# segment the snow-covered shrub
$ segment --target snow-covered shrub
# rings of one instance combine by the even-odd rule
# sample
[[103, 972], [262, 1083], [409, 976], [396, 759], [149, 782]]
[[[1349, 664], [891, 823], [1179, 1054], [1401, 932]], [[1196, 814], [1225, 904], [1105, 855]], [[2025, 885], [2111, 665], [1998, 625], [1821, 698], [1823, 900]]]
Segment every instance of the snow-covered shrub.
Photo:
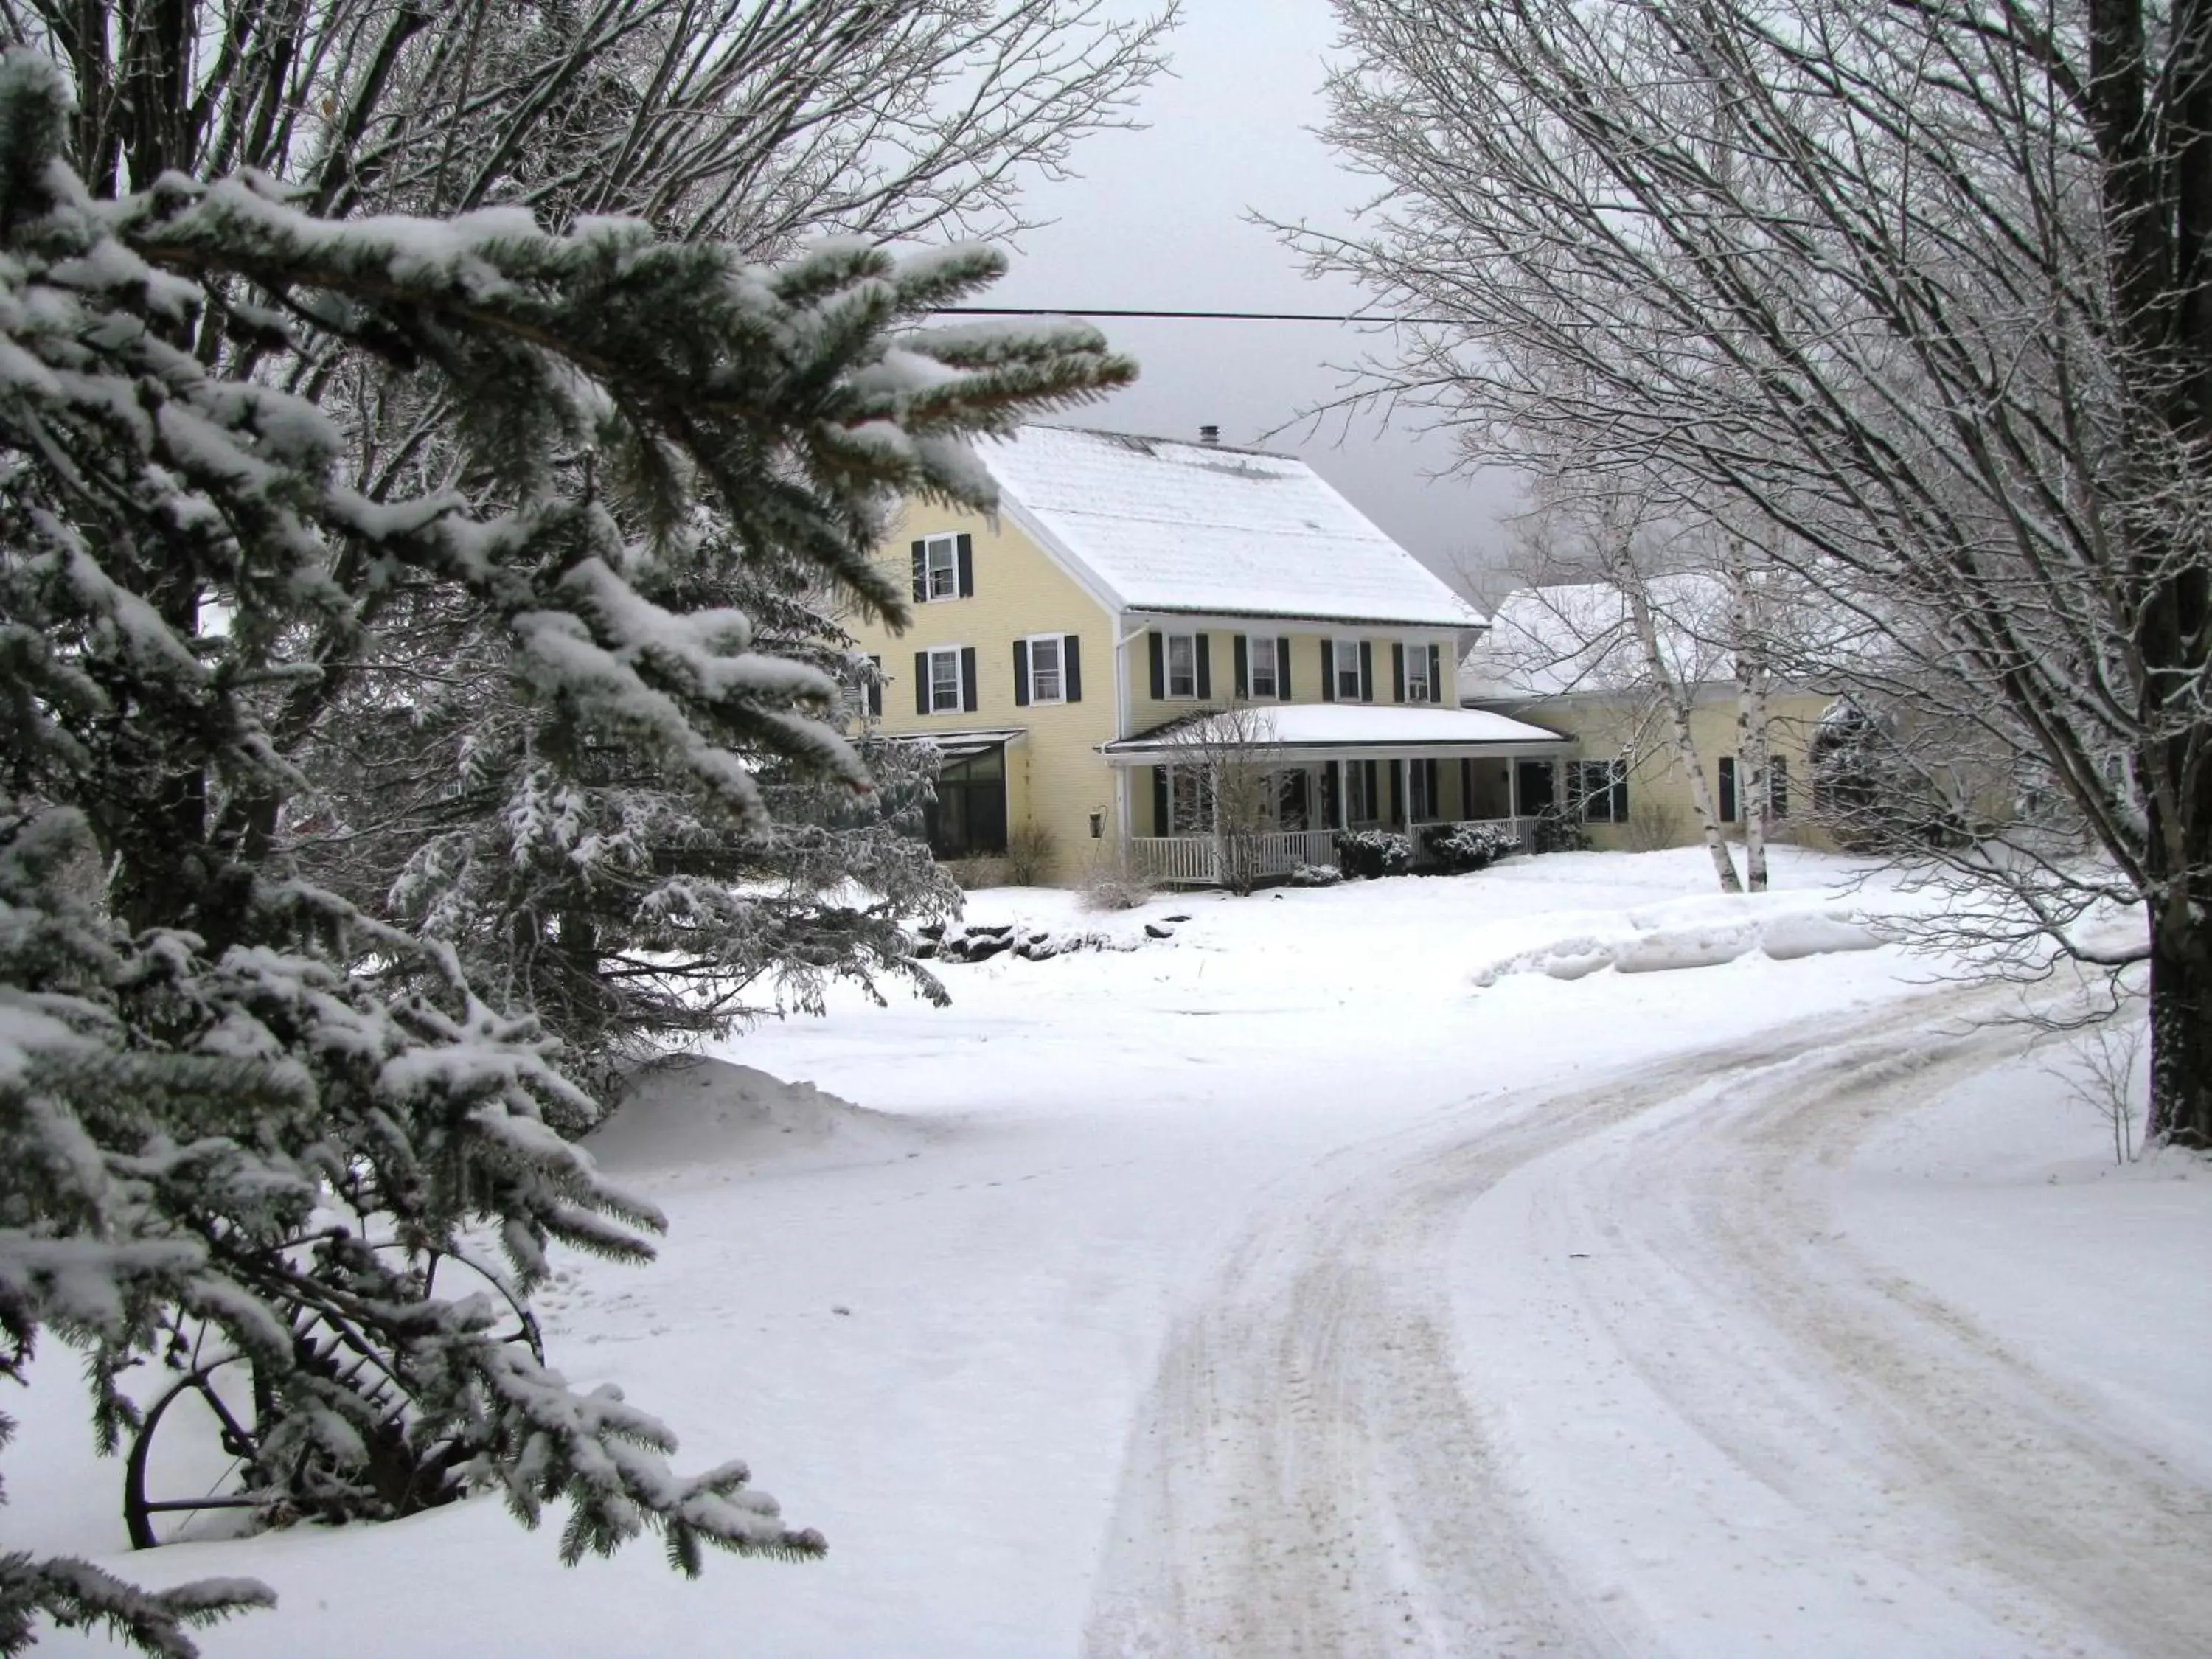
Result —
[[1007, 860], [999, 855], [973, 854], [945, 861], [942, 867], [963, 892], [974, 891], [1012, 885]]
[[1590, 849], [1590, 840], [1578, 818], [1571, 817], [1556, 807], [1547, 807], [1536, 815], [1530, 850], [1537, 854], [1586, 851]]
[[1432, 866], [1443, 874], [1468, 873], [1485, 869], [1497, 860], [1519, 851], [1518, 839], [1486, 826], [1463, 823], [1427, 826], [1422, 832], [1423, 849]]
[[1369, 829], [1339, 831], [1335, 842], [1343, 874], [1351, 878], [1369, 878], [1404, 874], [1412, 867], [1412, 842], [1407, 836], [1387, 830]]
[[1153, 897], [1158, 889], [1148, 878], [1119, 862], [1102, 862], [1086, 873], [1079, 890], [1079, 902], [1084, 909], [1095, 912], [1120, 911], [1138, 908]]
[[1308, 887], [1335, 885], [1343, 878], [1343, 872], [1335, 866], [1301, 864], [1292, 867], [1288, 878], [1290, 884]]
[[1057, 839], [1048, 827], [1032, 823], [1024, 824], [1009, 833], [1005, 860], [1007, 884], [1027, 887], [1048, 884], [1054, 872], [1058, 856]]

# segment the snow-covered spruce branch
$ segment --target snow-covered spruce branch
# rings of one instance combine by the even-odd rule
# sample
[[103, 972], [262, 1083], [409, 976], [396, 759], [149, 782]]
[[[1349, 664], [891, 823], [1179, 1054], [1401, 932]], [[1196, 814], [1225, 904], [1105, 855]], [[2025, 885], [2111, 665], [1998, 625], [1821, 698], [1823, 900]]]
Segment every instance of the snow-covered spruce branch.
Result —
[[[9, 701], [0, 751], [11, 792], [0, 821], [0, 1321], [19, 1368], [42, 1329], [89, 1349], [103, 1435], [133, 1430], [120, 1373], [187, 1327], [252, 1364], [261, 1455], [245, 1478], [276, 1516], [380, 1516], [451, 1499], [477, 1483], [569, 1507], [571, 1554], [658, 1528], [686, 1570], [707, 1542], [742, 1552], [818, 1553], [733, 1466], [679, 1477], [665, 1429], [606, 1395], [579, 1395], [500, 1338], [476, 1301], [432, 1295], [426, 1262], [492, 1237], [524, 1297], [557, 1244], [640, 1258], [659, 1218], [603, 1181], [572, 1143], [599, 1115], [528, 1000], [484, 989], [479, 972], [529, 937], [567, 950], [576, 911], [507, 913], [517, 925], [486, 950], [371, 910], [313, 875], [313, 763], [363, 711], [410, 712], [377, 666], [467, 651], [466, 693], [498, 691], [481, 783], [526, 756], [553, 801], [577, 785], [610, 858], [621, 830], [591, 794], [603, 757], [651, 778], [668, 811], [754, 843], [775, 837], [770, 800], [874, 787], [839, 724], [832, 651], [777, 634], [840, 604], [900, 614], [866, 560], [896, 492], [986, 501], [962, 441], [1121, 382], [1133, 370], [1085, 329], [930, 331], [921, 315], [995, 273], [997, 256], [963, 249], [906, 264], [847, 243], [772, 268], [606, 221], [545, 234], [512, 210], [451, 224], [390, 217], [334, 227], [243, 177], [209, 185], [177, 174], [121, 201], [96, 200], [63, 159], [81, 124], [51, 63], [18, 48], [0, 59], [0, 653]], [[381, 353], [391, 380], [450, 410], [442, 483], [372, 497], [349, 484], [349, 434], [317, 398], [337, 383], [309, 371], [288, 389], [193, 345], [203, 320], [252, 306], [264, 334], [313, 364], [318, 340]], [[220, 1584], [130, 1601], [52, 1562], [0, 1576], [0, 1632], [45, 1617], [110, 1617], [146, 1651], [186, 1654], [190, 1619], [258, 1595]], [[779, 872], [828, 888], [811, 830], [779, 852]], [[650, 881], [666, 915], [683, 910], [681, 863]]]

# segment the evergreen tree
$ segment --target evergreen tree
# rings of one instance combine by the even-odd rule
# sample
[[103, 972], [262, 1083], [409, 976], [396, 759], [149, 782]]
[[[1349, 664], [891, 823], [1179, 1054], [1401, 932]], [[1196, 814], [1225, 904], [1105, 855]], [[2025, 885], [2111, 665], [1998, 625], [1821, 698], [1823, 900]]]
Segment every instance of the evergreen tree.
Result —
[[[665, 605], [714, 524], [769, 590], [791, 579], [887, 617], [902, 599], [868, 560], [895, 495], [982, 504], [990, 487], [962, 441], [1128, 377], [1088, 329], [925, 331], [915, 321], [994, 277], [997, 257], [966, 248], [902, 264], [863, 246], [830, 245], [775, 270], [603, 218], [550, 236], [515, 209], [436, 220], [318, 220], [254, 173], [205, 184], [173, 172], [121, 200], [94, 200], [64, 157], [73, 112], [52, 65], [17, 50], [0, 59], [0, 1364], [19, 1376], [42, 1330], [88, 1349], [100, 1432], [110, 1443], [131, 1421], [121, 1370], [204, 1322], [251, 1359], [261, 1410], [259, 1467], [291, 1512], [330, 1518], [403, 1513], [472, 1490], [497, 1491], [526, 1522], [564, 1499], [568, 1559], [656, 1529], [678, 1567], [696, 1571], [703, 1547], [803, 1557], [822, 1550], [732, 1464], [680, 1477], [667, 1430], [608, 1388], [581, 1395], [497, 1331], [482, 1301], [434, 1297], [423, 1263], [473, 1233], [495, 1239], [525, 1295], [556, 1243], [639, 1260], [660, 1218], [604, 1182], [571, 1143], [598, 1112], [534, 1020], [507, 1012], [469, 977], [495, 954], [378, 918], [305, 873], [287, 848], [303, 823], [301, 755], [410, 649], [409, 616], [462, 612], [514, 685], [512, 747], [536, 766], [546, 799], [617, 763], [702, 822], [763, 836], [780, 792], [826, 780], [864, 799], [872, 780], [836, 723], [841, 688], [818, 668], [773, 653], [744, 612]], [[345, 428], [315, 401], [327, 378], [284, 386], [189, 349], [209, 337], [259, 342], [274, 364], [342, 345], [410, 378], [447, 404], [465, 488], [369, 496], [344, 482]], [[26, 1645], [34, 1619], [108, 1623], [148, 1653], [189, 1654], [189, 1626], [266, 1597], [257, 1586], [220, 1582], [147, 1595], [76, 1562], [0, 1559], [0, 1653]]]

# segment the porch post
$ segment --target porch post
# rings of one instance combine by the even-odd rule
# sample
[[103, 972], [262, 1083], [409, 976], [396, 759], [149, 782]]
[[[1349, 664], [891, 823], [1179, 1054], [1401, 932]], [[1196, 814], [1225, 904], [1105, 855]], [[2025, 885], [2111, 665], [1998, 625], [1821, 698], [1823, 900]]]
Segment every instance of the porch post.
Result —
[[1509, 757], [1507, 761], [1508, 783], [1509, 819], [1517, 823], [1521, 815], [1518, 797], [1518, 769], [1520, 763], [1517, 758]]

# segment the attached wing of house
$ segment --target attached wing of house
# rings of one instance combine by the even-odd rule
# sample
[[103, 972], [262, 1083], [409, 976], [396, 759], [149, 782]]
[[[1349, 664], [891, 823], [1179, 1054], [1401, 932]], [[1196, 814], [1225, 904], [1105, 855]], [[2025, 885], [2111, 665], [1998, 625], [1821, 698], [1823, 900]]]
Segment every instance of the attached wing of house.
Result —
[[997, 512], [977, 515], [911, 503], [881, 555], [912, 584], [914, 621], [904, 635], [855, 629], [881, 675], [871, 704], [885, 733], [934, 738], [945, 756], [931, 836], [945, 856], [1000, 851], [1015, 835], [1049, 842], [1064, 878], [1103, 856], [1132, 859], [1175, 878], [1199, 879], [1221, 806], [1205, 779], [1218, 758], [1204, 716], [1237, 710], [1240, 764], [1267, 777], [1263, 813], [1275, 863], [1327, 862], [1334, 830], [1514, 817], [1517, 762], [1563, 755], [1572, 744], [1536, 724], [1459, 707], [1457, 664], [1484, 618], [1297, 459], [1226, 447], [1036, 425], [976, 451], [1001, 492]]
[[[1463, 705], [1540, 724], [1578, 740], [1580, 757], [1559, 775], [1561, 809], [1582, 819], [1592, 844], [1602, 849], [1693, 844], [1701, 837], [1686, 761], [1675, 741], [1659, 682], [1634, 631], [1626, 596], [1610, 583], [1523, 587], [1508, 595], [1461, 662], [1457, 685]], [[1710, 574], [1686, 573], [1655, 578], [1649, 586], [1656, 639], [1667, 679], [1686, 694], [1692, 745], [1723, 829], [1733, 832], [1746, 817], [1739, 721], [1743, 719], [1727, 585]], [[1850, 621], [1801, 595], [1784, 604], [1778, 594], [1767, 629], [1778, 653], [1797, 660], [1796, 675], [1780, 664], [1768, 695], [1768, 832], [1826, 846], [1829, 837], [1809, 816], [1820, 723], [1834, 696], [1812, 683], [1812, 663], [1856, 648]]]

